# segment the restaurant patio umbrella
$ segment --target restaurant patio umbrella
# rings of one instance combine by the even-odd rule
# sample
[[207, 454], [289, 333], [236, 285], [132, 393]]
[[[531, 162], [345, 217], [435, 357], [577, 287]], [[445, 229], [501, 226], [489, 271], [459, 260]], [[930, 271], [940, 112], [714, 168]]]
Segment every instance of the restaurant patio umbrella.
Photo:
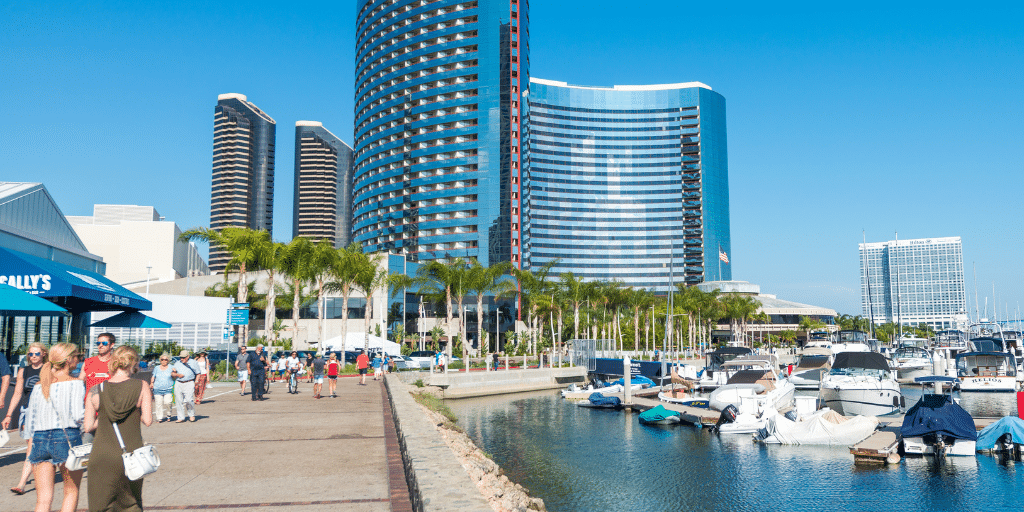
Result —
[[[112, 327], [129, 328], [129, 339], [134, 328], [172, 328], [171, 324], [145, 315], [137, 311], [126, 311], [110, 317], [93, 323], [89, 327]], [[143, 341], [142, 352], [145, 353], [145, 344]]]
[[64, 315], [68, 314], [67, 310], [47, 300], [5, 284], [1, 284], [0, 289], [0, 316], [45, 316]]

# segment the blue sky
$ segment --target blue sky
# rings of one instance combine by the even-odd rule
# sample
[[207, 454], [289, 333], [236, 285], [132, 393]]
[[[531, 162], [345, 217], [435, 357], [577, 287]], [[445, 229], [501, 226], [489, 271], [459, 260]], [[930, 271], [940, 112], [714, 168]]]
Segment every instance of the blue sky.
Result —
[[[967, 287], [972, 309], [975, 265], [980, 299], [1012, 313], [1024, 302], [1024, 230], [1020, 208], [1024, 179], [1024, 7], [1004, 5], [956, 4], [822, 6], [821, 2], [796, 5], [633, 1], [535, 0], [530, 4], [531, 75], [585, 85], [704, 82], [727, 98], [734, 278], [759, 283], [763, 292], [860, 315], [857, 246], [865, 230], [868, 240], [963, 236]], [[3, 3], [0, 15], [0, 180], [43, 182], [67, 215], [89, 215], [95, 203], [151, 205], [184, 228], [208, 224], [213, 111], [218, 93], [241, 92], [278, 121], [275, 239], [290, 238], [294, 121], [317, 120], [348, 142], [352, 139], [352, 81], [355, 2], [183, 2]]]

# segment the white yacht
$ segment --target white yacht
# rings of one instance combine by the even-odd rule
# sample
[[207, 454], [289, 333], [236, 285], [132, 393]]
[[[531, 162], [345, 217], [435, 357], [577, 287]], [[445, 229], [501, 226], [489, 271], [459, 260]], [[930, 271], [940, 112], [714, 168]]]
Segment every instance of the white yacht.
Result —
[[729, 405], [735, 405], [742, 412], [754, 412], [759, 413], [770, 408], [780, 410], [792, 406], [796, 388], [790, 380], [778, 372], [777, 357], [770, 355], [751, 356], [736, 358], [723, 364], [722, 371], [729, 376], [726, 384], [719, 387], [709, 396], [710, 408], [722, 411]]
[[867, 333], [857, 330], [843, 330], [838, 333], [836, 341], [832, 345], [832, 352], [836, 354], [843, 352], [870, 352], [872, 348], [869, 342]]
[[917, 346], [912, 345], [898, 347], [894, 352], [891, 359], [891, 368], [896, 371], [898, 379], [906, 379], [913, 380], [919, 377], [931, 376], [934, 372], [932, 355], [924, 348]]
[[884, 356], [875, 352], [841, 352], [836, 354], [831, 371], [822, 377], [819, 398], [830, 408], [846, 416], [862, 415], [867, 416], [879, 416], [899, 412], [903, 402], [900, 387], [893, 372]]
[[802, 350], [796, 365], [793, 369], [789, 379], [794, 384], [797, 389], [818, 389], [820, 385], [822, 375], [829, 371], [833, 356], [831, 349], [820, 347], [809, 347]]
[[955, 358], [957, 354], [968, 351], [968, 346], [966, 336], [964, 332], [959, 330], [944, 330], [936, 333], [931, 345], [931, 349], [934, 355], [942, 358], [944, 366], [944, 376], [951, 377], [956, 377], [957, 373], [955, 363]]
[[979, 350], [960, 353], [955, 358], [957, 371], [960, 381], [960, 391], [965, 392], [985, 391], [1004, 392], [1014, 392], [1017, 388], [1017, 369], [1015, 357], [1012, 353], [996, 350], [994, 345], [988, 346], [981, 340], [971, 340]]

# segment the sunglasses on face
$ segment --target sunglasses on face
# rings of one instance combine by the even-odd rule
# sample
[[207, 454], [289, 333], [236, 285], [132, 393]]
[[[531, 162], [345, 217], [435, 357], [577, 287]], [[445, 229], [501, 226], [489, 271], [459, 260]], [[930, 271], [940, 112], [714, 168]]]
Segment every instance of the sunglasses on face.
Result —
[[42, 356], [42, 352], [31, 352], [27, 354], [29, 355], [27, 356], [34, 357]]
[[101, 341], [97, 342], [97, 344], [102, 346], [106, 346], [110, 344], [110, 342], [106, 341]]

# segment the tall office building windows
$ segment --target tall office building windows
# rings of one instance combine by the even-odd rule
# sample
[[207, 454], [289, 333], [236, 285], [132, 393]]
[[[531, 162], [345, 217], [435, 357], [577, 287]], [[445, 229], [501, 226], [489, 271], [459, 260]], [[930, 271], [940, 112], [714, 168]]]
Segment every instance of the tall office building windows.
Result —
[[319, 122], [313, 121], [297, 121], [295, 131], [295, 152], [293, 222], [293, 237], [302, 236], [317, 240], [328, 240], [337, 247], [347, 246], [351, 241], [351, 215], [352, 149]]
[[527, 109], [524, 161], [524, 258], [531, 269], [556, 261], [553, 274], [569, 271], [587, 280], [620, 280], [631, 286], [666, 293], [672, 283], [731, 280], [731, 260], [725, 106], [725, 98], [700, 82], [638, 86], [588, 87], [532, 78], [524, 102]]
[[353, 238], [369, 251], [387, 250], [404, 252], [412, 259], [434, 259], [450, 257], [476, 257], [484, 266], [501, 260], [519, 264], [520, 138], [522, 120], [519, 112], [521, 88], [528, 78], [528, 17], [526, 0], [361, 0], [357, 5], [353, 206]]
[[953, 328], [955, 322], [967, 321], [961, 237], [905, 240], [859, 244], [863, 315], [872, 319], [875, 324], [894, 322], [910, 325], [926, 323], [936, 328]]
[[[253, 104], [248, 102], [245, 95], [232, 93], [219, 95], [215, 113], [210, 228], [216, 230], [228, 227], [241, 227], [265, 230], [272, 233], [273, 223], [274, 169], [276, 126], [275, 121]], [[209, 265], [211, 272], [222, 272], [231, 256], [211, 245]]]

